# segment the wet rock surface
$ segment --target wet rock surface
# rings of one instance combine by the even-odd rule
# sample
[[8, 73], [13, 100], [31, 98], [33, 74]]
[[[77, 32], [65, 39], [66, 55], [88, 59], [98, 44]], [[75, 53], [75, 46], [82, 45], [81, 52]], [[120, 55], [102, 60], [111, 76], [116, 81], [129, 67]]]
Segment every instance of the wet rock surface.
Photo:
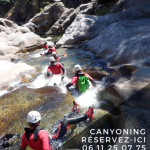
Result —
[[57, 2], [59, 3], [56, 3], [46, 6], [43, 11], [32, 18], [31, 18], [27, 24], [23, 25], [23, 26], [27, 27], [32, 30], [32, 31], [37, 33], [39, 34], [43, 34], [54, 25], [54, 24], [59, 18], [65, 10], [64, 4], [61, 2]]
[[132, 61], [141, 59], [141, 58], [145, 59], [149, 57], [147, 52], [149, 45], [144, 43], [148, 43], [149, 35], [149, 25], [150, 21], [148, 15], [149, 17], [149, 11], [148, 6], [150, 2], [144, 0], [139, 3], [135, 3], [132, 1], [134, 5], [130, 5], [124, 11], [120, 11], [112, 14], [108, 14], [104, 16], [97, 17], [97, 16], [86, 15], [78, 14], [76, 18], [72, 24], [66, 29], [65, 33], [62, 37], [57, 44], [57, 47], [60, 47], [62, 45], [74, 44], [79, 41], [83, 41], [87, 40], [83, 45], [87, 46], [87, 50], [88, 49], [98, 54], [97, 56], [105, 58], [106, 60], [116, 64], [128, 63]]
[[117, 70], [121, 73], [122, 76], [131, 77], [132, 76], [132, 72], [136, 70], [137, 69], [139, 69], [135, 66], [129, 65], [125, 65], [121, 67]]
[[[21, 129], [16, 126], [16, 124], [20, 122], [21, 119], [25, 120], [20, 123], [23, 125], [22, 122], [26, 124], [26, 116], [29, 111], [33, 110], [37, 110], [41, 112], [48, 111], [50, 116], [53, 112], [55, 112], [54, 119], [50, 119], [52, 124], [56, 121], [55, 119], [60, 119], [58, 118], [63, 117], [63, 114], [68, 113], [68, 108], [66, 111], [65, 107], [67, 106], [72, 107], [72, 104], [73, 98], [69, 96], [67, 96], [61, 93], [58, 93], [59, 89], [55, 87], [46, 87], [38, 89], [29, 89], [25, 87], [21, 88], [1, 97], [0, 100], [0, 106], [1, 122], [0, 133], [1, 135], [6, 133], [9, 132], [8, 128], [17, 128], [15, 132], [15, 130], [12, 132], [20, 133], [20, 129], [22, 133], [24, 128], [19, 125]], [[63, 112], [63, 113], [62, 116], [57, 114], [60, 112], [60, 107]]]

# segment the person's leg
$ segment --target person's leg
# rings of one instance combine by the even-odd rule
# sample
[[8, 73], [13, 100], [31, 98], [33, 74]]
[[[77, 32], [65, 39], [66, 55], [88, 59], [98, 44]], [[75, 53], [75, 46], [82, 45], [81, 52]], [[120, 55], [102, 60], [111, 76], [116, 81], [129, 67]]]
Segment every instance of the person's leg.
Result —
[[65, 118], [58, 126], [57, 132], [56, 132], [54, 136], [53, 134], [53, 138], [56, 139], [62, 139], [66, 133], [68, 128], [70, 124], [75, 124], [80, 122], [86, 120], [87, 116], [86, 114], [85, 114], [81, 116], [76, 118]]
[[66, 134], [67, 130], [68, 129], [70, 124], [76, 124], [82, 121], [84, 121], [88, 118], [90, 118], [91, 121], [93, 117], [93, 114], [94, 112], [92, 107], [89, 107], [88, 111], [84, 114], [81, 116], [73, 118], [66, 118], [59, 124], [57, 132], [53, 138], [60, 139], [62, 139], [65, 134]]
[[72, 124], [76, 124], [87, 119], [87, 115], [85, 113], [84, 115], [74, 118], [67, 118], [63, 121], [65, 125], [69, 123]]

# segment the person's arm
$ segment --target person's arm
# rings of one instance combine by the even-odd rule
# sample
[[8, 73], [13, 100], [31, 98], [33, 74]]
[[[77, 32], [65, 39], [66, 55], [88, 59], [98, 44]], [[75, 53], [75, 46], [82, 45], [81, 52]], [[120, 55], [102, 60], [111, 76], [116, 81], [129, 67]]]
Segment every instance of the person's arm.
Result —
[[66, 87], [69, 92], [72, 91], [69, 87], [73, 85], [72, 83], [68, 83], [66, 86]]
[[73, 85], [73, 84], [77, 82], [77, 76], [74, 76], [71, 81], [72, 82], [69, 82], [66, 86], [66, 87], [68, 91], [72, 91], [69, 87]]
[[25, 142], [25, 132], [24, 132], [22, 137], [21, 144], [21, 150], [25, 150], [27, 146], [27, 144]]
[[61, 69], [63, 73], [64, 76], [65, 71], [66, 70], [62, 67]]
[[47, 55], [52, 53], [51, 48], [50, 47], [47, 52], [44, 54]]
[[86, 73], [85, 74], [89, 79], [93, 86], [94, 87], [96, 87], [96, 83], [92, 77]]
[[60, 63], [58, 63], [62, 71], [63, 75], [65, 74], [65, 70], [62, 64]]
[[42, 130], [40, 130], [40, 133], [39, 131], [38, 136], [41, 142], [42, 146], [42, 150], [49, 150], [50, 146], [49, 143], [49, 136], [47, 132], [48, 131]]
[[47, 70], [47, 77], [50, 77], [50, 65]]

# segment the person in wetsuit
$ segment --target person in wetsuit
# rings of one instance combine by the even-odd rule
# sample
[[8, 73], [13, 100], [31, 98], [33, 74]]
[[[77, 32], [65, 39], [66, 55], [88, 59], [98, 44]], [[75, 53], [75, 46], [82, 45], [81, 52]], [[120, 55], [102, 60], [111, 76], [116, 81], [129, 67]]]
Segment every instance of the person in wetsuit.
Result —
[[75, 75], [73, 76], [71, 81], [66, 85], [66, 87], [68, 91], [72, 91], [73, 90], [69, 88], [74, 84], [76, 84], [76, 90], [79, 91], [79, 86], [78, 81], [80, 76], [82, 76], [86, 75], [91, 83], [92, 83], [93, 87], [96, 87], [96, 84], [93, 78], [91, 77], [86, 73], [81, 71], [81, 66], [79, 65], [75, 65], [74, 67], [75, 71]]
[[47, 70], [47, 76], [49, 79], [50, 75], [50, 71], [54, 74], [61, 74], [61, 72], [64, 78], [65, 70], [62, 64], [58, 62], [55, 62], [55, 61], [54, 57], [50, 57], [50, 64]]
[[[91, 107], [89, 107], [87, 112], [86, 113], [82, 115], [77, 117], [73, 117], [69, 118], [70, 117], [65, 118], [59, 123], [56, 131], [54, 132], [56, 133], [51, 135], [52, 140], [59, 140], [63, 139], [63, 138], [66, 133], [68, 128], [69, 128], [70, 124], [76, 124], [82, 121], [85, 121], [88, 117], [90, 120], [90, 122], [93, 118], [94, 109]], [[75, 104], [75, 107], [71, 109], [73, 110], [71, 111], [79, 111], [79, 109], [80, 108], [76, 107], [77, 105]], [[77, 103], [75, 101], [73, 103]]]
[[61, 59], [61, 58], [56, 52], [52, 52], [52, 55], [56, 61]]
[[50, 45], [49, 47], [48, 45], [48, 50], [46, 54], [45, 52], [45, 55], [52, 54], [52, 52], [56, 52], [57, 54], [56, 49], [56, 48]]
[[[55, 146], [53, 141], [55, 141], [63, 139], [65, 135], [70, 124], [74, 124], [84, 121], [88, 118], [91, 120], [93, 119], [93, 115], [94, 111], [92, 107], [89, 107], [88, 111], [84, 114], [81, 116], [75, 117], [72, 115], [79, 112], [79, 108], [77, 103], [74, 100], [73, 102], [73, 106], [71, 110], [71, 114], [70, 112], [67, 117], [63, 118], [60, 122], [57, 123], [57, 127], [55, 131], [49, 135], [48, 136], [48, 132], [41, 127], [39, 127], [41, 119], [41, 116], [39, 112], [37, 111], [30, 111], [27, 116], [27, 122], [30, 127], [29, 128], [25, 128], [25, 130], [22, 136], [21, 145], [21, 150], [25, 150], [27, 146], [27, 145], [31, 148], [37, 150], [51, 150], [56, 147], [53, 146]], [[2, 138], [0, 139], [1, 149], [10, 147], [10, 143], [6, 142], [5, 141], [14, 136], [17, 136], [13, 134], [7, 134]], [[22, 134], [18, 134], [19, 136]]]
[[43, 48], [46, 50], [48, 48], [46, 40], [43, 45]]
[[48, 132], [41, 127], [39, 127], [40, 122], [41, 118], [41, 116], [39, 112], [37, 111], [32, 111], [28, 113], [27, 118], [28, 125], [30, 126], [29, 128], [25, 128], [25, 130], [22, 137], [21, 146], [21, 150], [25, 150], [27, 146], [27, 145], [31, 148], [35, 150], [52, 150], [52, 146], [49, 143], [49, 137]]
[[61, 38], [56, 38], [58, 39], [54, 41], [54, 45], [56, 45], [56, 44], [60, 39]]

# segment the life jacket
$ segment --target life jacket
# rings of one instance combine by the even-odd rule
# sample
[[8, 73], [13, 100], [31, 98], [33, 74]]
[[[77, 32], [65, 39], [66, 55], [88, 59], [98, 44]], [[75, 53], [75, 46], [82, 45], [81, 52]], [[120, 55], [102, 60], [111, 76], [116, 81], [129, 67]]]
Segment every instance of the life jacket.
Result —
[[[34, 133], [34, 137], [33, 135], [34, 139], [34, 141], [36, 141], [38, 137], [38, 134], [40, 130], [43, 130], [43, 127], [40, 127], [38, 126], [34, 129], [30, 130], [30, 128], [24, 128], [25, 130], [25, 135], [28, 141], [29, 141], [30, 137], [30, 134], [33, 133]], [[50, 136], [49, 139], [49, 146], [50, 150], [52, 150], [52, 146], [50, 145], [52, 145], [50, 140]]]
[[25, 135], [29, 142], [30, 133], [34, 133], [34, 141], [36, 141], [38, 136], [39, 131], [43, 129], [44, 128], [37, 126], [35, 129], [31, 130], [29, 129], [31, 128], [25, 128]]
[[78, 88], [79, 92], [85, 92], [88, 88], [89, 90], [89, 78], [84, 74], [86, 73], [80, 73], [82, 74], [78, 74], [78, 82], [77, 80], [78, 84]]

